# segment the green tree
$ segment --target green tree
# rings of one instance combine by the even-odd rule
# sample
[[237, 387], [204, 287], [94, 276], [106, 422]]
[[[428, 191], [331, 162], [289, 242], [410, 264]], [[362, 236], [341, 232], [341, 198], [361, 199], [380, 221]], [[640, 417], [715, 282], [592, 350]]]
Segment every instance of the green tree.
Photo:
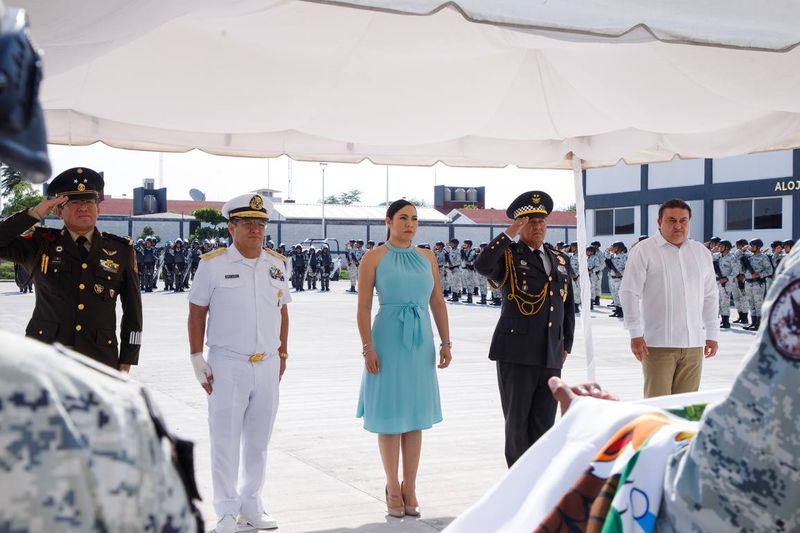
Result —
[[160, 237], [156, 236], [154, 230], [149, 226], [145, 226], [142, 230], [141, 234], [140, 235], [137, 239], [143, 239], [149, 236], [151, 237], [155, 237], [157, 241], [160, 241]]
[[227, 221], [219, 209], [211, 208], [201, 208], [194, 211], [191, 215], [197, 220], [209, 224], [215, 227]]
[[3, 163], [0, 163], [0, 195], [5, 196], [9, 195], [14, 191], [15, 187], [24, 181], [20, 172]]
[[357, 189], [356, 189], [340, 193], [336, 195], [330, 195], [325, 198], [325, 203], [328, 204], [351, 205], [360, 202], [363, 192]]
[[13, 186], [11, 189], [2, 193], [3, 199], [3, 208], [1, 214], [5, 216], [27, 209], [36, 205], [44, 200], [44, 196], [36, 191], [31, 184], [23, 181]]
[[561, 209], [563, 211], [569, 212], [576, 213], [577, 210], [576, 203], [572, 203]]

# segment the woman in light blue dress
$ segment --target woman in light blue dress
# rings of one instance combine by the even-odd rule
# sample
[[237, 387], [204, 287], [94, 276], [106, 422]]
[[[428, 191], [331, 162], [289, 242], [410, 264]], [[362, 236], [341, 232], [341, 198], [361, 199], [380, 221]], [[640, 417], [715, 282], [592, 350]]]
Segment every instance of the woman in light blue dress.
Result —
[[[441, 341], [437, 368], [446, 368], [451, 360], [449, 329], [446, 308], [441, 289], [436, 258], [430, 250], [414, 247], [412, 241], [418, 226], [416, 208], [409, 202], [399, 199], [389, 206], [386, 216], [388, 232], [386, 243], [364, 255], [359, 270], [357, 323], [362, 341], [365, 366], [359, 398], [357, 417], [363, 417], [365, 430], [378, 434], [379, 449], [386, 475], [386, 499], [388, 514], [396, 517], [420, 515], [416, 494], [416, 479], [421, 449], [422, 431], [442, 420], [438, 385], [436, 373], [437, 361], [430, 318], [432, 313]], [[371, 326], [373, 292], [376, 288], [381, 308]], [[402, 453], [402, 483], [398, 473]]]

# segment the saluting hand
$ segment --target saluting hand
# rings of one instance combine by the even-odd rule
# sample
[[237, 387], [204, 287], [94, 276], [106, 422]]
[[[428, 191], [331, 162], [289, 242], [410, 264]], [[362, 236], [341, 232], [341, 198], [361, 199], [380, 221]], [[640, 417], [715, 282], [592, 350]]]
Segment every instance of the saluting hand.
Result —
[[506, 229], [505, 233], [511, 238], [513, 238], [519, 234], [524, 226], [527, 225], [530, 219], [527, 217], [522, 217], [517, 219]]
[[44, 219], [54, 208], [62, 205], [68, 201], [68, 196], [61, 196], [50, 199], [46, 199], [42, 201], [33, 208], [33, 212], [37, 215], [39, 219]]

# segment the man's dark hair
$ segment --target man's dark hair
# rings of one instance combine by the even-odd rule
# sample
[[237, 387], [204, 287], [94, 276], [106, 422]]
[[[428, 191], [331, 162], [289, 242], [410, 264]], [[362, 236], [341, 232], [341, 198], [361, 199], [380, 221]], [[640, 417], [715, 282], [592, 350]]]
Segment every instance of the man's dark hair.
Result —
[[658, 216], [659, 219], [662, 218], [663, 212], [666, 209], [670, 209], [674, 208], [683, 209], [687, 210], [689, 214], [690, 219], [692, 215], [691, 207], [684, 201], [680, 199], [675, 198], [666, 201], [659, 207]]

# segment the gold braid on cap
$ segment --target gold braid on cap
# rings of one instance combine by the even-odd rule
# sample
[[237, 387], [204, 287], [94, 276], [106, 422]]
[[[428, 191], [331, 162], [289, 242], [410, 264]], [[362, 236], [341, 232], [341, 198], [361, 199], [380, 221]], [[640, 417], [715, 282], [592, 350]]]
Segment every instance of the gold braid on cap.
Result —
[[543, 307], [546, 300], [549, 288], [549, 283], [545, 283], [543, 289], [538, 293], [533, 294], [525, 291], [520, 288], [517, 282], [517, 274], [513, 259], [513, 253], [510, 248], [506, 248], [504, 256], [506, 269], [502, 281], [497, 285], [493, 281], [489, 280], [489, 284], [493, 290], [499, 290], [510, 278], [508, 300], [514, 302], [517, 306], [520, 313], [524, 316], [533, 316], [539, 313]]
[[542, 205], [535, 206], [531, 205], [526, 205], [516, 209], [513, 214], [515, 219], [521, 216], [532, 214], [542, 214], [547, 215], [548, 213], [547, 209]]

